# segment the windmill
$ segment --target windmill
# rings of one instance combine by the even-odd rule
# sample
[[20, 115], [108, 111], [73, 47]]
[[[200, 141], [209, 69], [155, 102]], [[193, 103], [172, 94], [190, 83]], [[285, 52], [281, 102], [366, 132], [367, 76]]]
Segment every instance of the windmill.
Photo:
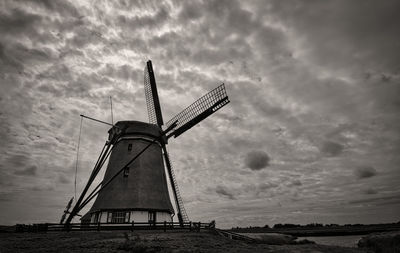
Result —
[[[152, 63], [148, 60], [144, 72], [144, 84], [146, 101], [149, 119], [149, 123], [137, 121], [120, 121], [115, 124], [105, 123], [113, 127], [108, 131], [109, 137], [103, 148], [84, 189], [71, 212], [66, 220], [65, 224], [69, 225], [74, 216], [93, 199], [97, 197], [88, 213], [81, 218], [82, 222], [95, 223], [99, 222], [116, 223], [172, 221], [175, 214], [168, 188], [168, 180], [172, 191], [178, 218], [180, 225], [190, 220], [185, 210], [167, 148], [168, 140], [172, 137], [176, 138], [230, 102], [223, 83], [197, 100], [170, 120], [164, 125]], [[109, 162], [102, 181], [87, 195], [89, 188], [108, 158]]]

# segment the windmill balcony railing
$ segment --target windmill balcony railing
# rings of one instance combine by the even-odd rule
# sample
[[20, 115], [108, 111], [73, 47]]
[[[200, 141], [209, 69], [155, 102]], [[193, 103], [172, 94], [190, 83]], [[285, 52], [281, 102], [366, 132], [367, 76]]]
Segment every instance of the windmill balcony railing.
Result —
[[67, 224], [51, 223], [45, 223], [28, 225], [22, 224], [16, 224], [16, 232], [41, 232], [64, 231], [90, 231], [113, 230], [128, 230], [132, 231], [139, 230], [161, 230], [165, 231], [170, 230], [180, 230], [199, 231], [202, 229], [215, 229], [215, 222], [206, 223], [198, 222], [186, 222], [181, 225], [179, 222], [134, 222], [129, 223], [72, 223], [68, 225]]

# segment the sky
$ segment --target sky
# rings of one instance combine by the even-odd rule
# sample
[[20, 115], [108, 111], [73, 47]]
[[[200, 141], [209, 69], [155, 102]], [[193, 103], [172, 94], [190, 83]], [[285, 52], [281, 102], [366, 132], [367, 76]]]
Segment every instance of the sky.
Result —
[[[165, 122], [211, 89], [224, 82], [231, 102], [226, 106], [176, 139], [171, 139], [168, 146], [181, 194], [190, 220], [204, 222], [215, 220], [218, 227], [261, 226], [282, 223], [308, 224], [314, 222], [329, 224], [398, 222], [400, 218], [400, 37], [400, 1], [348, 0], [238, 1], [230, 0], [180, 1], [107, 1], [103, 0], [81, 1], [13, 1], [1, 0], [0, 8], [0, 224], [58, 222], [69, 199], [73, 196], [80, 120], [80, 113], [111, 123], [109, 96], [113, 99], [114, 121], [125, 120], [148, 121], [143, 82], [143, 71], [147, 60], [152, 59], [163, 114]], [[81, 192], [107, 137], [108, 126], [83, 119], [77, 174], [77, 195]]]

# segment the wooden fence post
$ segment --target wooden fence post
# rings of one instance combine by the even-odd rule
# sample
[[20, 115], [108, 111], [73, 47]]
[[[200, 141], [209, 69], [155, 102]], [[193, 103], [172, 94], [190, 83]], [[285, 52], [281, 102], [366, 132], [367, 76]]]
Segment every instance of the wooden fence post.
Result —
[[97, 227], [97, 231], [100, 231], [100, 228], [101, 224], [102, 223], [98, 222]]
[[132, 233], [134, 230], [134, 220], [132, 220], [132, 224], [131, 229]]

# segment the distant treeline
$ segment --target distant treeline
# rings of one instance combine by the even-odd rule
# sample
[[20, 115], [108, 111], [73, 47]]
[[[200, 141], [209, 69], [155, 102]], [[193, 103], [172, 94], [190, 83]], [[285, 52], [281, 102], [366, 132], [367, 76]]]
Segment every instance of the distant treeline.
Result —
[[391, 223], [371, 224], [346, 224], [342, 225], [336, 224], [331, 223], [331, 224], [314, 223], [310, 223], [305, 225], [297, 224], [285, 223], [283, 224], [279, 223], [272, 226], [274, 227], [270, 227], [268, 224], [262, 227], [258, 226], [240, 227], [232, 227], [232, 230], [245, 229], [275, 229], [296, 228], [320, 228], [327, 227], [325, 228], [342, 227], [353, 227], [374, 226], [384, 226], [388, 225], [389, 226], [396, 225], [400, 225], [400, 221], [396, 223]]
[[400, 222], [395, 223], [375, 224], [346, 224], [342, 225], [336, 224], [332, 224], [312, 223], [304, 225], [287, 223], [283, 224], [279, 223], [274, 225], [272, 228], [267, 225], [263, 227], [256, 226], [254, 227], [251, 226], [242, 228], [240, 227], [232, 228], [232, 232], [247, 233], [282, 233], [291, 235], [296, 236], [327, 236], [350, 235], [360, 235], [372, 233], [377, 232], [400, 231]]

